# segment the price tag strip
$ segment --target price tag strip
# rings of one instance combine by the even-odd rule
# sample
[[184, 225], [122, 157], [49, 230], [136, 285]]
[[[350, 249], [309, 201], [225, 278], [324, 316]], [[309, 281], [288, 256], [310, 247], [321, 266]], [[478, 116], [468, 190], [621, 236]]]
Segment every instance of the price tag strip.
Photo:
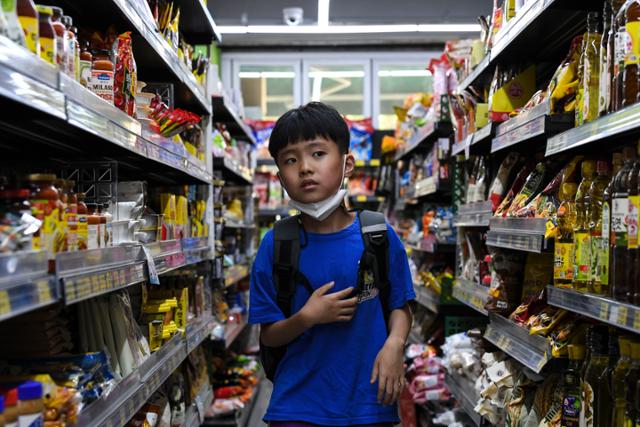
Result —
[[500, 326], [496, 327], [493, 321], [488, 326], [483, 337], [533, 371], [539, 373], [546, 364], [551, 359], [550, 352], [550, 348], [545, 351], [541, 351], [538, 347], [522, 341]]
[[70, 304], [120, 289], [146, 280], [146, 276], [143, 261], [135, 264], [130, 265], [105, 271], [105, 270], [77, 275], [63, 278], [63, 286], [66, 304]]
[[488, 315], [485, 305], [489, 297], [487, 288], [483, 286], [474, 284], [465, 280], [458, 279], [454, 284], [452, 292], [453, 297], [470, 307], [484, 315]]
[[55, 279], [51, 276], [45, 276], [28, 283], [10, 286], [4, 289], [0, 289], [0, 321], [7, 319], [32, 310], [51, 304], [59, 299], [59, 293]]

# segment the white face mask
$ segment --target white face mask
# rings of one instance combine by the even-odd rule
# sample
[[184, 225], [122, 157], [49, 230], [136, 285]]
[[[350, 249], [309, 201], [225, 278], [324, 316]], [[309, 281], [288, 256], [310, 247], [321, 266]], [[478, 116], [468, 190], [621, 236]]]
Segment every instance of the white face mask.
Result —
[[334, 195], [324, 200], [313, 203], [303, 203], [290, 199], [289, 206], [300, 211], [305, 214], [308, 215], [318, 221], [323, 221], [330, 215], [340, 206], [347, 194], [346, 190], [342, 188], [344, 180], [346, 165], [346, 156], [344, 156], [345, 162], [343, 162], [343, 170], [340, 187]]

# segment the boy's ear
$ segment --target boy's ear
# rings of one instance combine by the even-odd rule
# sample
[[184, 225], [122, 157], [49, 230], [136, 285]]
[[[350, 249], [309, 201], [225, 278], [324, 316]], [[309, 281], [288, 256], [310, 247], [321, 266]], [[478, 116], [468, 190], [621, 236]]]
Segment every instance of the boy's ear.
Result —
[[346, 154], [345, 165], [345, 178], [350, 178], [353, 174], [355, 167], [355, 158], [353, 154], [349, 153]]

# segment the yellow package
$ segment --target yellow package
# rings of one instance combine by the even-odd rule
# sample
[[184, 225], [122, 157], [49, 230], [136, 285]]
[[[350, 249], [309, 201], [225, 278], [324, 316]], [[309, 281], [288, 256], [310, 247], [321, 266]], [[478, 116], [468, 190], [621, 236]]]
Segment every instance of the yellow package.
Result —
[[176, 198], [174, 194], [162, 193], [161, 196], [161, 207], [163, 216], [162, 235], [162, 240], [171, 240], [175, 238], [176, 214]]
[[148, 324], [148, 337], [150, 349], [152, 351], [156, 351], [161, 347], [163, 338], [163, 325], [162, 321], [155, 321]]
[[176, 238], [180, 239], [186, 237], [185, 233], [189, 220], [188, 200], [185, 196], [181, 195], [176, 198]]
[[188, 301], [188, 288], [185, 287], [177, 291], [177, 305], [175, 313], [175, 323], [179, 331], [183, 334], [185, 333], [187, 323]]
[[536, 76], [536, 69], [534, 64], [496, 91], [493, 95], [491, 100], [490, 113], [491, 121], [498, 122], [506, 120], [509, 114], [515, 110], [523, 107], [534, 94], [536, 90], [535, 82]]
[[479, 103], [476, 105], [475, 122], [475, 126], [476, 130], [481, 129], [489, 123], [489, 105], [486, 103]]
[[178, 302], [176, 298], [170, 298], [172, 299], [160, 300], [149, 300], [143, 307], [143, 313], [147, 314], [156, 313], [165, 313], [173, 309], [178, 307]]
[[528, 320], [527, 324], [529, 327], [529, 331], [531, 335], [537, 334], [543, 336], [548, 336], [551, 331], [567, 316], [568, 312], [562, 309], [558, 309], [554, 307], [547, 307], [539, 313], [533, 316]]

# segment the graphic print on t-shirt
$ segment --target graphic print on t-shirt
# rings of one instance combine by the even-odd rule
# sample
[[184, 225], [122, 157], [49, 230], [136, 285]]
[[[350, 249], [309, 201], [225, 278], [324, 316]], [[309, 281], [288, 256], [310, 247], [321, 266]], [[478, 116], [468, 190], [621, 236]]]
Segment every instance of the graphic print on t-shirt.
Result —
[[363, 275], [364, 283], [363, 289], [358, 296], [358, 304], [362, 303], [366, 301], [371, 300], [377, 297], [379, 293], [378, 289], [375, 285], [374, 276], [373, 272], [369, 270], [366, 270]]

